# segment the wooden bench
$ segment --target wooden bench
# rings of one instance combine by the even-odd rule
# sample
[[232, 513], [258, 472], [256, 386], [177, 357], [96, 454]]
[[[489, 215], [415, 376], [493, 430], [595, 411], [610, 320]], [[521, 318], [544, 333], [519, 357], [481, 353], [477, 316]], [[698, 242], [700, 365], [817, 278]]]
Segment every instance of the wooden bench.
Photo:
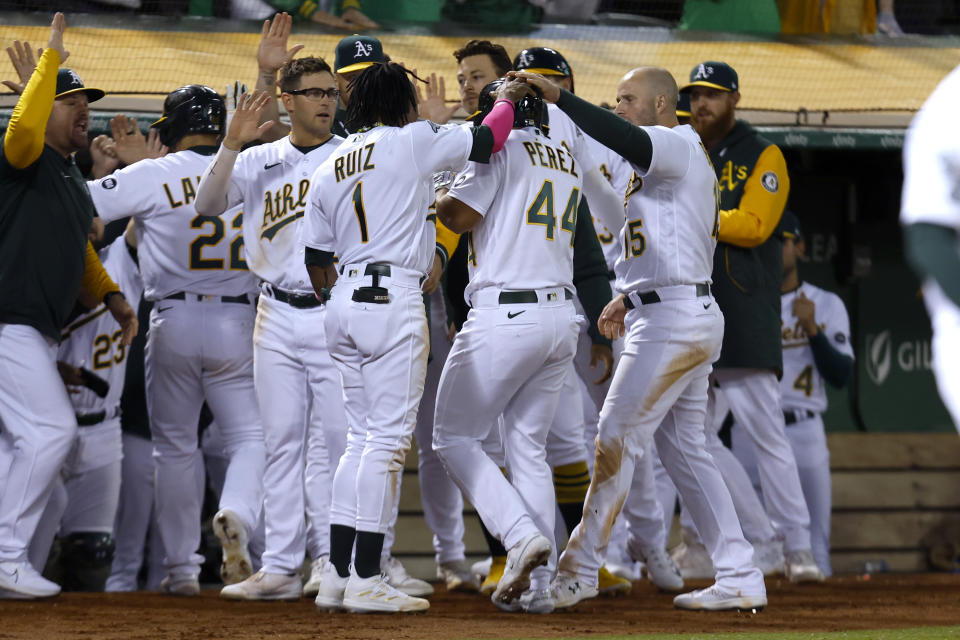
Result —
[[[891, 571], [926, 571], [930, 569], [927, 557], [927, 541], [945, 537], [960, 543], [960, 438], [955, 434], [880, 434], [842, 433], [827, 436], [831, 457], [833, 489], [832, 560], [835, 574], [859, 572], [865, 561], [885, 560]], [[415, 446], [408, 455], [404, 474], [394, 554], [401, 559], [411, 574], [426, 579], [435, 579], [435, 569], [431, 532], [424, 521], [417, 475], [417, 454]], [[464, 538], [468, 559], [472, 561], [486, 557], [487, 550], [475, 510], [467, 503], [464, 513], [466, 533]], [[676, 521], [668, 546], [679, 542]]]

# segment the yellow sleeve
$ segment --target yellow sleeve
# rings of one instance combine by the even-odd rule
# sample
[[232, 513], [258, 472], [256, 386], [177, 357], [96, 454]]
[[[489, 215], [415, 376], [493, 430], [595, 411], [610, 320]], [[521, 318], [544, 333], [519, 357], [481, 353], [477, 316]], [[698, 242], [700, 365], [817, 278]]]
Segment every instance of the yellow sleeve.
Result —
[[454, 252], [458, 246], [460, 235], [450, 230], [438, 219], [436, 219], [436, 246], [447, 253], [443, 258], [444, 266], [449, 258]]
[[761, 154], [744, 187], [739, 208], [720, 211], [719, 240], [737, 246], [748, 248], [759, 246], [766, 241], [777, 227], [785, 207], [789, 192], [789, 178], [784, 157], [780, 149], [775, 145], [770, 145]]
[[60, 58], [59, 52], [51, 48], [46, 48], [43, 53], [12, 113], [10, 121], [4, 137], [4, 154], [11, 166], [20, 169], [28, 167], [39, 158], [43, 150], [46, 126], [52, 109], [56, 93], [56, 84]]
[[120, 291], [119, 287], [112, 279], [104, 268], [92, 244], [88, 241], [86, 246], [85, 265], [85, 269], [81, 287], [83, 291], [96, 299], [98, 303], [102, 302], [107, 293], [114, 291]]

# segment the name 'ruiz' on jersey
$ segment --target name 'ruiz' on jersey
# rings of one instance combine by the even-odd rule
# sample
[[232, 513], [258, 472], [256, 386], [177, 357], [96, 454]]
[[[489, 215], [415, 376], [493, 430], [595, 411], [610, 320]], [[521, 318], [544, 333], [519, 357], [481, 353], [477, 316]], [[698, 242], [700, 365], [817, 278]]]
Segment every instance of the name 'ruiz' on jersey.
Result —
[[661, 287], [712, 282], [713, 255], [716, 246], [719, 224], [719, 192], [714, 169], [697, 133], [688, 124], [670, 128], [661, 126], [643, 127], [650, 137], [653, 150], [651, 165], [646, 171], [634, 165], [635, 174], [626, 194], [626, 223], [620, 234], [622, 251], [616, 266], [616, 288], [619, 292], [648, 291]]
[[306, 219], [301, 231], [302, 242], [311, 248], [337, 253], [340, 264], [380, 262], [425, 273], [430, 269], [435, 251], [435, 225], [424, 216], [434, 198], [432, 176], [436, 171], [461, 169], [466, 163], [472, 148], [473, 138], [468, 127], [441, 127], [429, 121], [417, 121], [402, 127], [379, 126], [364, 132], [350, 135], [321, 165], [312, 176]]
[[243, 217], [241, 208], [230, 209], [219, 216], [200, 216], [193, 207], [199, 179], [212, 157], [191, 149], [169, 154], [161, 158], [142, 160], [88, 184], [98, 214], [106, 222], [130, 216], [134, 217], [141, 271], [147, 299], [158, 300], [177, 292], [230, 296], [256, 291], [256, 283], [245, 262], [242, 231]]
[[808, 337], [793, 314], [793, 302], [802, 293], [815, 304], [815, 318], [818, 326], [833, 347], [843, 354], [853, 358], [854, 354], [850, 339], [850, 328], [848, 315], [842, 300], [835, 294], [803, 281], [799, 289], [781, 295], [781, 327], [783, 354], [783, 376], [780, 381], [783, 410], [804, 409], [820, 413], [827, 409], [827, 399], [823, 379], [816, 367]]
[[[86, 368], [105, 380], [110, 387], [106, 397], [100, 398], [91, 390], [84, 387], [72, 391], [69, 395], [76, 413], [82, 414], [93, 413], [103, 410], [110, 411], [119, 405], [124, 385], [127, 349], [121, 344], [122, 330], [105, 305], [101, 304], [96, 308], [77, 318], [63, 330], [57, 359], [74, 366]], [[100, 251], [99, 256], [105, 269], [134, 308], [143, 293], [143, 285], [138, 267], [126, 244], [125, 238], [122, 234], [112, 243]]]
[[511, 290], [525, 290], [564, 286], [572, 289], [572, 248], [583, 181], [580, 166], [563, 145], [532, 127], [512, 130], [503, 149], [492, 156], [489, 165], [471, 162], [458, 176], [448, 194], [485, 216], [470, 233], [468, 260], [470, 281], [464, 293], [468, 303], [473, 292], [489, 287]]
[[240, 153], [235, 164], [228, 193], [228, 207], [243, 204], [243, 234], [246, 258], [249, 269], [259, 278], [287, 291], [313, 294], [304, 260], [304, 252], [300, 242], [300, 229], [307, 206], [311, 178], [316, 170], [343, 142], [342, 138], [333, 136], [320, 146], [305, 153], [296, 148], [288, 136], [280, 140], [250, 148]]

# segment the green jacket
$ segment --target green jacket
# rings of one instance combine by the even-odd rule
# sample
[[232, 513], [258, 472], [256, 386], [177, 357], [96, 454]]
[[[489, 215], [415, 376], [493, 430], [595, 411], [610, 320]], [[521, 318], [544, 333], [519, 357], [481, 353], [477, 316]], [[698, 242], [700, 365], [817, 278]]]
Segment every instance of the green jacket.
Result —
[[780, 236], [776, 232], [789, 192], [789, 178], [783, 156], [778, 147], [762, 137], [746, 122], [738, 121], [728, 136], [709, 153], [717, 173], [720, 190], [720, 219], [719, 240], [714, 256], [713, 293], [725, 317], [725, 333], [718, 368], [760, 368], [782, 373], [782, 352], [780, 330], [780, 288], [782, 277], [782, 249]]

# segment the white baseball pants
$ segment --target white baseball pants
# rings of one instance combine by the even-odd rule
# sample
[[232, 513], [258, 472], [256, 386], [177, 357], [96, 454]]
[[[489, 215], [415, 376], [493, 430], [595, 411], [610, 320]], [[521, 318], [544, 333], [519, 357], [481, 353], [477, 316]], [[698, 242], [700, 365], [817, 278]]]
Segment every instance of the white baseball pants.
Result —
[[266, 538], [263, 569], [271, 573], [295, 573], [302, 566], [308, 538], [305, 514], [310, 516], [311, 556], [329, 553], [330, 459], [342, 453], [346, 432], [340, 377], [327, 349], [324, 327], [325, 308], [298, 309], [265, 294], [260, 296], [254, 337], [254, 380], [263, 423], [263, 431], [267, 454], [264, 476], [264, 511]]
[[670, 300], [630, 310], [626, 317], [625, 346], [601, 415], [594, 472], [581, 523], [575, 530], [559, 564], [559, 569], [595, 585], [613, 524], [628, 494], [637, 457], [651, 454], [644, 446], [652, 436], [667, 470], [692, 513], [717, 570], [716, 582], [724, 590], [749, 594], [765, 593], [762, 573], [752, 564], [752, 547], [744, 540], [729, 493], [705, 445], [704, 429], [708, 376], [713, 362], [719, 357], [723, 328], [723, 316], [711, 296]]
[[[797, 461], [800, 481], [810, 516], [810, 535], [813, 554], [818, 566], [826, 576], [832, 575], [830, 548], [832, 493], [830, 469], [830, 456], [822, 417], [818, 413], [812, 417], [786, 426], [786, 434]], [[742, 465], [753, 484], [754, 490], [760, 491], [760, 482], [755, 448], [745, 431], [735, 424], [731, 434], [733, 452]]]
[[420, 288], [422, 274], [390, 265], [391, 276], [378, 276], [379, 285], [388, 290], [389, 302], [385, 304], [354, 302], [351, 295], [360, 287], [373, 285], [374, 275], [365, 275], [365, 264], [343, 265], [343, 272], [332, 289], [325, 320], [328, 349], [341, 374], [348, 428], [346, 449], [334, 476], [330, 522], [365, 532], [387, 533], [398, 496], [405, 457], [410, 445], [424, 386], [428, 353], [428, 339], [426, 315]]
[[[490, 532], [509, 550], [526, 537], [537, 532], [552, 540], [554, 536], [556, 504], [552, 470], [546, 460], [546, 443], [562, 387], [575, 351], [579, 316], [561, 288], [537, 291], [540, 303], [499, 304], [499, 290], [488, 289], [473, 294], [473, 307], [449, 354], [440, 380], [434, 424], [433, 445], [450, 475], [476, 509]], [[482, 444], [502, 413], [502, 436], [509, 481], [496, 463], [484, 453]], [[534, 570], [532, 588], [544, 588], [550, 581], [549, 568]]]
[[3, 441], [0, 451], [0, 562], [19, 562], [27, 560], [28, 548], [63, 463], [73, 444], [77, 429], [76, 418], [65, 387], [56, 368], [57, 344], [28, 325], [0, 324], [0, 437]]
[[418, 475], [424, 518], [433, 535], [433, 543], [437, 564], [465, 559], [463, 504], [462, 494], [445, 469], [442, 462], [433, 449], [433, 437], [434, 417], [437, 395], [441, 374], [451, 348], [451, 342], [447, 336], [448, 323], [443, 295], [439, 289], [430, 296], [430, 346], [432, 358], [427, 367], [424, 391], [419, 410], [414, 434], [418, 448]]
[[[717, 369], [713, 375], [721, 390], [738, 425], [742, 426], [756, 447], [759, 477], [764, 497], [765, 510], [775, 530], [783, 539], [785, 552], [811, 549], [810, 519], [800, 482], [795, 456], [787, 438], [781, 404], [779, 382], [774, 372], [758, 369]], [[741, 486], [745, 477], [737, 460], [714, 434], [708, 434], [707, 444], [710, 452], [722, 467], [725, 478], [732, 478], [731, 488]]]
[[222, 302], [218, 299], [187, 294], [187, 300], [160, 300], [152, 308], [145, 352], [145, 382], [156, 466], [156, 516], [166, 556], [165, 565], [170, 574], [198, 575], [202, 558], [196, 551], [199, 547], [202, 498], [196, 491], [196, 479], [201, 459], [196, 453], [198, 448], [197, 426], [204, 399], [220, 426], [226, 454], [230, 461], [219, 506], [233, 510], [252, 532], [261, 514], [263, 495], [264, 443], [253, 380], [253, 350], [252, 339], [254, 310], [251, 304]]

